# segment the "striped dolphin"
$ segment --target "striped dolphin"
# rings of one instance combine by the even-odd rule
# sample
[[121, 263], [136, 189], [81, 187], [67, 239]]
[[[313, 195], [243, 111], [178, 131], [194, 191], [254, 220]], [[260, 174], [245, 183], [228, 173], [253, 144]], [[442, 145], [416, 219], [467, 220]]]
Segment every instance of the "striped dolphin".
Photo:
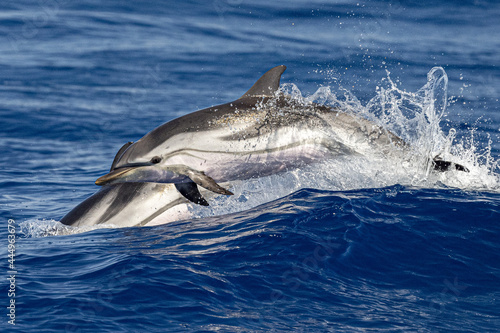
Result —
[[[398, 149], [403, 149], [406, 145], [400, 138], [370, 121], [317, 104], [299, 105], [284, 96], [277, 96], [281, 76], [287, 67], [282, 65], [273, 68], [267, 72], [241, 97], [235, 101], [197, 111], [175, 119], [156, 128], [136, 142], [125, 145], [116, 157], [111, 172], [97, 179], [96, 185], [130, 182], [172, 183], [182, 195], [191, 201], [203, 205], [209, 204], [199, 193], [198, 185], [216, 193], [231, 195], [230, 191], [218, 185], [218, 183], [264, 176], [284, 171], [340, 154], [362, 154], [375, 151], [384, 154]], [[451, 167], [452, 163], [436, 159], [435, 168], [445, 170]], [[456, 164], [457, 169], [464, 168]]]
[[186, 205], [189, 201], [184, 198], [175, 188], [173, 184], [144, 183], [121, 183], [111, 185], [104, 186], [97, 192], [79, 204], [62, 218], [60, 222], [64, 224], [79, 227], [91, 226], [99, 224], [106, 224], [119, 227], [128, 227], [162, 224], [190, 217]]

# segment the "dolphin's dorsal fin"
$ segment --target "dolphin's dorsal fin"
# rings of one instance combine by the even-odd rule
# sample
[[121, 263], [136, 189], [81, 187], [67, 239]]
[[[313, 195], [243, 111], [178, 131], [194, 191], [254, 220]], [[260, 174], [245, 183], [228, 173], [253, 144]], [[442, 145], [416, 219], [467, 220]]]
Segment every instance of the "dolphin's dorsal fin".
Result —
[[280, 80], [281, 76], [286, 69], [286, 66], [282, 65], [273, 68], [268, 71], [240, 98], [251, 97], [273, 97], [275, 92], [279, 89]]

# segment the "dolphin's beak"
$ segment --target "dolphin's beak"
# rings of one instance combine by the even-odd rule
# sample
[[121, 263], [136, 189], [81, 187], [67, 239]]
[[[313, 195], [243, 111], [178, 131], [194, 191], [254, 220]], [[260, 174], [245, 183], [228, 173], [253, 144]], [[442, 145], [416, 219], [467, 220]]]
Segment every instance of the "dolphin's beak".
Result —
[[124, 167], [126, 168], [121, 168], [114, 170], [103, 176], [97, 179], [95, 182], [96, 185], [101, 186], [105, 185], [124, 176], [130, 172], [136, 169], [136, 167]]

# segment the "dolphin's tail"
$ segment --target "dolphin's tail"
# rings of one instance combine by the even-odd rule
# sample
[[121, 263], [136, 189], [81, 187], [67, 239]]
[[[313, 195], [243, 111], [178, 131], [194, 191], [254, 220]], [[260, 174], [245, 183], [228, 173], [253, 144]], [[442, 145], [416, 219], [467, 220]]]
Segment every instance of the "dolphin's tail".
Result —
[[469, 169], [468, 169], [464, 166], [460, 164], [448, 161], [443, 160], [441, 157], [437, 156], [433, 159], [433, 166], [434, 170], [442, 172], [453, 170], [456, 170], [465, 172], [469, 172]]

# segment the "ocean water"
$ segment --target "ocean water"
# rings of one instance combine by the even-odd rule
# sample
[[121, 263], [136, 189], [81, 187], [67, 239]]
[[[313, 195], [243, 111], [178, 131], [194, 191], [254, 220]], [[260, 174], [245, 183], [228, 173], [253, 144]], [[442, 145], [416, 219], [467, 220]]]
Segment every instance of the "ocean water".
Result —
[[[500, 4], [496, 1], [288, 1], [276, 2], [231, 0], [142, 2], [41, 0], [0, 4], [0, 189], [0, 250], [3, 268], [1, 281], [2, 331], [50, 332], [500, 332], [500, 113], [499, 98]], [[156, 126], [192, 111], [237, 99], [267, 70], [282, 63], [288, 67], [282, 78], [282, 90], [298, 101], [324, 103], [367, 118], [398, 134], [415, 148], [415, 155], [406, 165], [369, 158], [341, 158], [280, 175], [234, 183], [235, 197], [214, 197], [210, 207], [190, 207], [192, 218], [154, 227], [132, 228], [65, 228], [58, 221], [75, 206], [99, 189], [93, 182], [107, 171], [116, 152], [126, 141], [135, 141]], [[440, 154], [466, 166], [471, 172], [429, 173], [419, 156]]]

